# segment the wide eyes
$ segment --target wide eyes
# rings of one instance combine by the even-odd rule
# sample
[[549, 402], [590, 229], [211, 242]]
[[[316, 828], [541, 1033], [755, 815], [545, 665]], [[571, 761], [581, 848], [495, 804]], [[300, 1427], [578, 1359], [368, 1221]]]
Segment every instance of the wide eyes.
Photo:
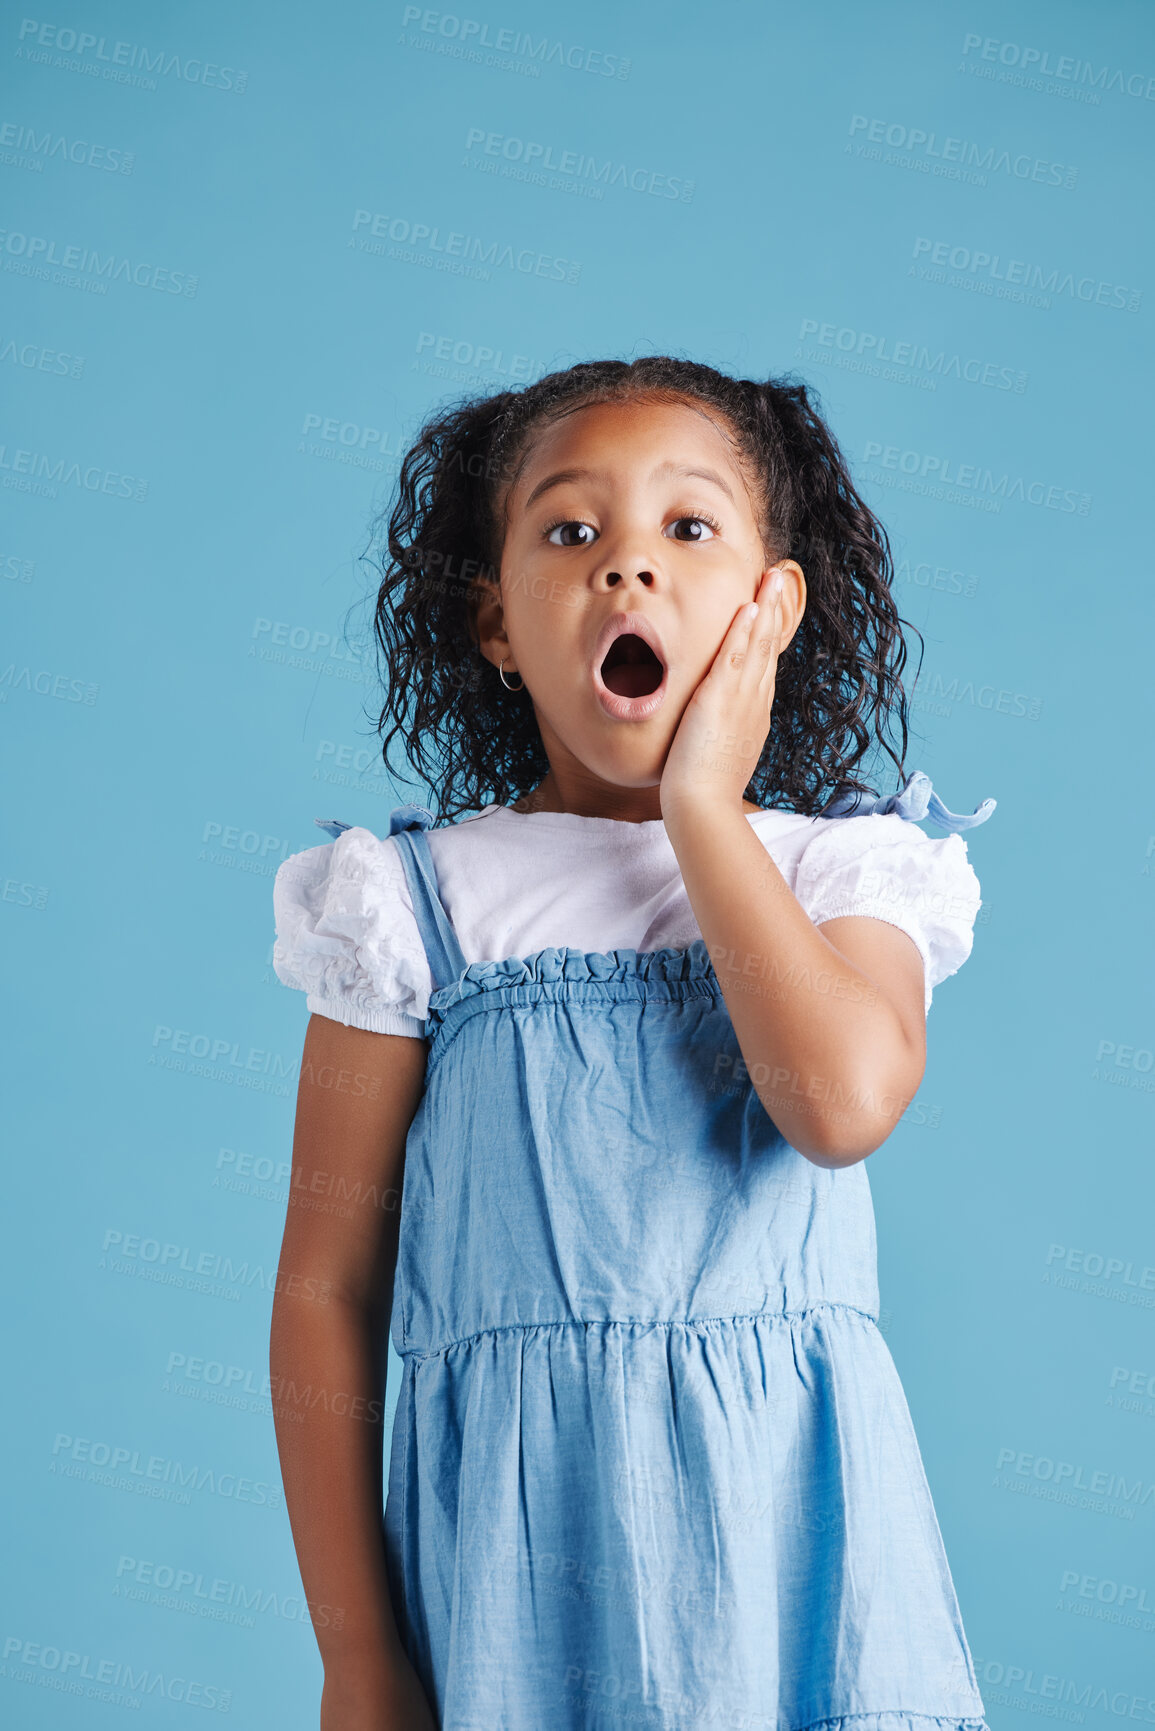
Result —
[[[548, 531], [547, 538], [552, 544], [560, 546], [582, 546], [591, 544], [595, 532], [589, 524], [576, 520], [557, 523]], [[586, 533], [580, 538], [569, 538], [568, 531], [583, 531]]]
[[683, 525], [690, 525], [697, 529], [697, 533], [683, 537], [679, 536], [674, 538], [685, 539], [696, 542], [713, 538], [716, 530], [710, 521], [701, 517], [692, 516], [679, 519], [669, 526], [676, 529]]
[[[567, 547], [591, 545], [597, 533], [591, 525], [580, 520], [565, 520], [551, 526], [545, 536], [551, 544]], [[695, 543], [713, 538], [716, 531], [716, 525], [709, 519], [695, 515], [678, 518], [667, 527], [676, 531], [684, 527], [692, 531], [686, 535], [676, 534], [673, 538]]]

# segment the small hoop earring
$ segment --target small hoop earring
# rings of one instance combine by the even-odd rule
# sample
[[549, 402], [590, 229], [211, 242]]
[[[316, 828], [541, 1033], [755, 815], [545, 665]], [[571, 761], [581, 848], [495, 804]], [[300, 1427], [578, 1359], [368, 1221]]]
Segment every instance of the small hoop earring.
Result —
[[510, 685], [506, 678], [503, 670], [506, 662], [509, 656], [503, 658], [498, 668], [499, 676], [503, 684], [508, 689], [512, 691], [519, 691], [524, 689], [524, 680], [518, 672], [517, 677], [521, 680], [520, 684], [516, 686]]

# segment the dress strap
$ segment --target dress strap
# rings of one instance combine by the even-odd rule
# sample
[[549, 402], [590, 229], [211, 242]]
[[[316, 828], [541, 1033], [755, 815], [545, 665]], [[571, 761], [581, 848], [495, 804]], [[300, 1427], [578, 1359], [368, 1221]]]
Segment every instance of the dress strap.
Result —
[[852, 789], [837, 796], [819, 814], [824, 817], [893, 813], [910, 821], [920, 821], [925, 818], [954, 833], [972, 828], [986, 821], [996, 809], [997, 801], [993, 798], [984, 798], [971, 814], [951, 813], [933, 789], [931, 778], [923, 771], [913, 771], [902, 789], [888, 796], [876, 797]]
[[459, 978], [468, 965], [454, 929], [440, 898], [431, 853], [425, 831], [435, 823], [434, 814], [425, 807], [405, 805], [392, 810], [388, 835], [396, 840], [407, 878], [414, 910], [433, 981], [434, 990], [438, 990]]

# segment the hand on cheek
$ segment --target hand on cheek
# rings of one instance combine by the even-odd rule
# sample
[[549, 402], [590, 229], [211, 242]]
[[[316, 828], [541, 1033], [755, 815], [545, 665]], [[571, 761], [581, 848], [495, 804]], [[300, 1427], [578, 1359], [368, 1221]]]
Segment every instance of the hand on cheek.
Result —
[[660, 784], [660, 797], [664, 816], [679, 802], [712, 803], [741, 810], [745, 791], [769, 736], [778, 659], [784, 638], [783, 575], [776, 566], [765, 574], [756, 601], [740, 608], [731, 623], [710, 668], [688, 703], [670, 746]]

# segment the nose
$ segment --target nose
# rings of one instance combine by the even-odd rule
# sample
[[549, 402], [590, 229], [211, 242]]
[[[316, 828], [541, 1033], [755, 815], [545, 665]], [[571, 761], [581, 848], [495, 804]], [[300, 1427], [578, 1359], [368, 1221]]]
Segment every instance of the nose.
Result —
[[598, 543], [598, 554], [593, 569], [594, 586], [608, 591], [627, 586], [639, 585], [647, 589], [662, 582], [663, 563], [661, 547], [655, 546], [651, 530], [645, 522], [631, 519], [609, 527]]
[[[619, 571], [610, 570], [604, 573], [604, 582], [608, 588], [613, 588], [622, 584], [626, 580]], [[651, 587], [655, 580], [653, 573], [647, 570], [641, 570], [636, 573], [636, 581], [647, 587]]]

